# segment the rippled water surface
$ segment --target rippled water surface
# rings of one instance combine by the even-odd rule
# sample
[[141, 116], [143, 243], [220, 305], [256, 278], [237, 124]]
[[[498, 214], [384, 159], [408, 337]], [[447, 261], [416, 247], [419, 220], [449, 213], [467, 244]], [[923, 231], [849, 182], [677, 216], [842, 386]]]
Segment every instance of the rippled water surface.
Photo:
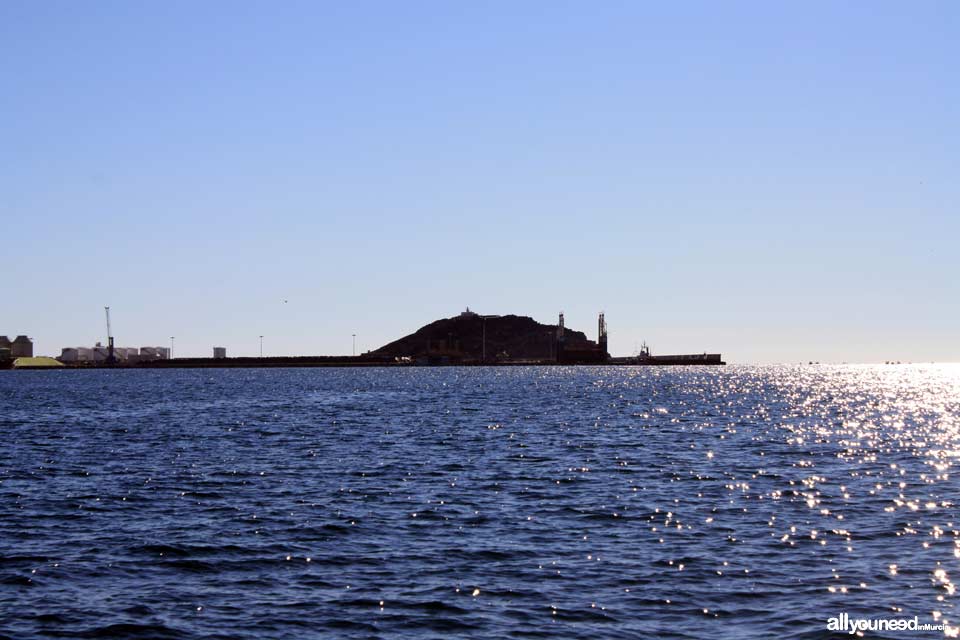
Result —
[[955, 582], [960, 574], [960, 477], [953, 468], [960, 453], [960, 366], [854, 367], [339, 369], [0, 372], [0, 637], [231, 638], [524, 638], [828, 638], [827, 617], [919, 617], [922, 623], [946, 623], [945, 631], [875, 634], [867, 637], [938, 637], [956, 632]]

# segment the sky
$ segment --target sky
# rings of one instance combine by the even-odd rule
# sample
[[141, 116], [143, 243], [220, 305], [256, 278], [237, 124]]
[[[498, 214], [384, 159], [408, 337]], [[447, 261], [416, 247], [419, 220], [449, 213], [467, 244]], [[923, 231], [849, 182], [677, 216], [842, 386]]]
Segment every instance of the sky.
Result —
[[721, 352], [729, 363], [807, 362], [960, 361], [960, 73], [960, 2], [915, 2], [335, 2], [297, 1], [35, 2], [0, 2], [0, 214], [4, 257], [0, 335], [29, 334], [39, 355], [105, 339], [104, 306], [110, 305], [117, 346], [169, 345], [175, 335], [175, 356], [208, 356], [217, 345], [234, 355], [266, 355], [351, 353], [353, 337], [363, 352], [469, 307], [482, 313], [528, 315], [549, 324], [564, 310], [568, 326], [595, 337], [597, 312], [606, 311], [613, 355], [630, 355], [644, 339], [655, 353]]

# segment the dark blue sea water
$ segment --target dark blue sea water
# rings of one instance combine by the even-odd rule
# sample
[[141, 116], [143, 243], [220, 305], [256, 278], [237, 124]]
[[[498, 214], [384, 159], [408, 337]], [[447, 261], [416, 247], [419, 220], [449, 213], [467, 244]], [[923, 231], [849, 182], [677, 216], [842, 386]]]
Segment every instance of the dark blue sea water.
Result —
[[960, 477], [953, 468], [960, 454], [960, 366], [901, 366], [669, 368], [494, 368], [40, 371], [0, 371], [0, 637], [28, 638], [828, 638], [827, 619], [843, 612], [866, 618], [913, 618], [946, 625], [946, 631], [883, 633], [867, 637], [939, 637], [957, 631], [955, 583], [960, 571]]

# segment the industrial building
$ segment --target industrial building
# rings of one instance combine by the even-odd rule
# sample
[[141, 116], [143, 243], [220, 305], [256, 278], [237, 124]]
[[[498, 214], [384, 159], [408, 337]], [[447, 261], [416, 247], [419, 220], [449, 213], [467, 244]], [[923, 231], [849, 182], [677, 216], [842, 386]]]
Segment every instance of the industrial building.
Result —
[[598, 319], [598, 342], [588, 340], [572, 345], [567, 343], [564, 315], [561, 311], [558, 322], [555, 351], [557, 363], [576, 364], [601, 364], [606, 363], [611, 359], [608, 350], [607, 327], [604, 313], [600, 313]]
[[226, 352], [226, 347], [213, 347], [213, 359], [224, 359], [227, 357]]
[[[98, 342], [94, 347], [73, 347], [63, 348], [59, 360], [62, 362], [78, 363], [82, 362], [97, 363], [101, 363], [106, 362], [109, 357], [109, 347], [104, 346]], [[130, 351], [137, 352], [137, 349], [115, 348], [115, 357], [118, 361], [127, 359], [125, 357]]]
[[[12, 341], [6, 336], [0, 336], [0, 356], [6, 353], [9, 358], [28, 357], [33, 357], [33, 344], [30, 338], [25, 335], [19, 335]], [[9, 349], [9, 353], [5, 352]]]
[[[140, 348], [124, 347], [114, 347], [113, 351], [115, 362], [131, 364], [140, 362], [169, 359], [169, 349], [165, 347], [144, 347]], [[99, 343], [92, 347], [71, 347], [63, 348], [59, 360], [65, 363], [106, 363], [110, 356], [110, 348]]]

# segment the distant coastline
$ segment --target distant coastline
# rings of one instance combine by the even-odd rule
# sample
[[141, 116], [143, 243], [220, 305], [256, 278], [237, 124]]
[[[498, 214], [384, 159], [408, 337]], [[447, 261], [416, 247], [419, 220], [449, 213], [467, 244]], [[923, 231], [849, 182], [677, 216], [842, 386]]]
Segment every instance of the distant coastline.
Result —
[[[472, 367], [573, 366], [663, 366], [726, 365], [723, 361], [699, 361], [695, 360], [677, 361], [667, 357], [638, 362], [631, 359], [620, 358], [600, 363], [561, 363], [545, 361], [463, 362], [425, 362], [421, 363], [389, 360], [362, 356], [295, 356], [287, 357], [181, 358], [142, 363], [66, 363], [55, 369], [84, 370], [127, 369], [154, 370], [159, 369], [205, 368], [306, 368], [363, 367], [367, 368], [400, 367], [447, 367], [451, 366]], [[15, 367], [19, 370], [49, 369], [52, 367], [26, 365]], [[1, 368], [15, 368], [10, 366]]]
[[29, 360], [0, 359], [0, 368], [36, 369], [45, 368], [96, 369], [104, 368], [149, 369], [185, 368], [341, 367], [480, 366], [581, 365], [644, 366], [725, 365], [721, 354], [704, 352], [694, 354], [652, 355], [646, 345], [633, 356], [613, 357], [608, 350], [608, 336], [605, 315], [601, 312], [598, 317], [596, 341], [589, 339], [586, 334], [566, 327], [563, 312], [559, 314], [557, 324], [543, 324], [528, 316], [508, 315], [482, 315], [468, 309], [455, 316], [436, 320], [401, 338], [361, 355], [335, 356], [227, 357], [225, 348], [214, 346], [214, 357], [170, 358], [170, 351], [160, 347], [144, 347], [141, 354], [136, 348], [115, 347], [108, 316], [107, 346], [65, 348], [58, 359], [33, 358]]

